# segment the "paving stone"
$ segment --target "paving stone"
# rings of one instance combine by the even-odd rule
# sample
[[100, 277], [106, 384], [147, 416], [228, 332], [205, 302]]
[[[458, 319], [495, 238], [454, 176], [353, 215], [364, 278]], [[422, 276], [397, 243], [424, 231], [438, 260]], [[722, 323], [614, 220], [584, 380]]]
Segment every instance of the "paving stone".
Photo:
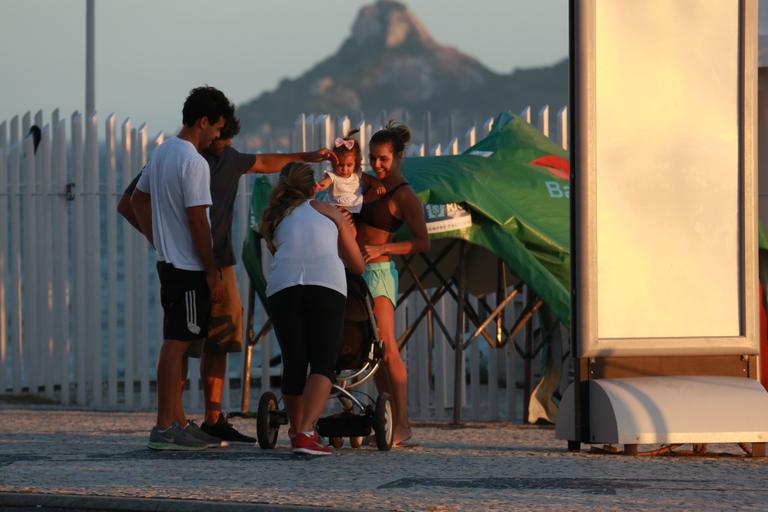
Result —
[[[95, 412], [56, 408], [0, 408], [0, 492], [214, 501], [220, 503], [287, 505], [348, 510], [501, 511], [512, 510], [709, 510], [716, 509], [765, 510], [768, 506], [768, 460], [744, 458], [738, 446], [714, 445], [709, 448], [720, 455], [635, 457], [568, 452], [551, 429], [519, 426], [506, 423], [471, 424], [458, 429], [435, 423], [416, 424], [413, 447], [384, 452], [369, 448], [353, 450], [347, 446], [329, 457], [296, 457], [290, 453], [285, 428], [281, 432], [276, 450], [263, 450], [253, 446], [240, 446], [196, 452], [153, 452], [145, 447], [155, 415], [145, 412]], [[255, 421], [236, 419], [238, 429], [255, 436]]]

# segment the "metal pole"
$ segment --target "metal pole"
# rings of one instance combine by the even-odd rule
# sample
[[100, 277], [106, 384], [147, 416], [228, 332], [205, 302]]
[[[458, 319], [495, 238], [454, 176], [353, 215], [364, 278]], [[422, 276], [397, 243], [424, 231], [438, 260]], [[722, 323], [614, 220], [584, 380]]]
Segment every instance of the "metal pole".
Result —
[[[532, 375], [533, 351], [533, 338], [534, 332], [533, 325], [533, 316], [526, 322], [525, 337], [524, 377], [524, 401], [523, 424], [529, 423], [529, 409], [532, 387]], [[533, 301], [533, 293], [528, 285], [527, 292], [526, 302], [529, 306]]]
[[461, 425], [462, 392], [464, 381], [463, 359], [464, 341], [465, 298], [465, 268], [464, 257], [466, 242], [462, 240], [459, 245], [458, 274], [458, 283], [457, 318], [454, 353], [455, 357], [454, 370], [454, 388], [453, 425]]
[[85, 109], [86, 119], [95, 112], [95, 0], [86, 0], [86, 65], [85, 88]]
[[[496, 302], [496, 307], [504, 301], [507, 285], [506, 267], [504, 261], [500, 258], [497, 259], [497, 279]], [[496, 319], [496, 348], [501, 347], [504, 341], [504, 315], [502, 311], [500, 311]]]
[[241, 401], [240, 412], [245, 413], [249, 411], [250, 393], [252, 349], [255, 342], [255, 336], [253, 328], [254, 323], [255, 289], [253, 283], [249, 282], [247, 308], [247, 336], [244, 342], [243, 363], [241, 389]]

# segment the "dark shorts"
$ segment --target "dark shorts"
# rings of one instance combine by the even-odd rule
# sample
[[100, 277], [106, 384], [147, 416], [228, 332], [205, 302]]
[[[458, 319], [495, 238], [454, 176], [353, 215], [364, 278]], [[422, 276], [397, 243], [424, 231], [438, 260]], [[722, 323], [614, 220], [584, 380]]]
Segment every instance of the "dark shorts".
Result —
[[206, 338], [211, 310], [210, 295], [204, 271], [193, 271], [177, 269], [172, 264], [158, 261], [157, 268], [161, 286], [161, 303], [164, 311], [163, 328], [163, 338], [167, 340], [175, 340], [188, 341], [195, 345], [195, 349], [190, 348], [188, 355], [197, 357], [202, 346], [202, 341]]

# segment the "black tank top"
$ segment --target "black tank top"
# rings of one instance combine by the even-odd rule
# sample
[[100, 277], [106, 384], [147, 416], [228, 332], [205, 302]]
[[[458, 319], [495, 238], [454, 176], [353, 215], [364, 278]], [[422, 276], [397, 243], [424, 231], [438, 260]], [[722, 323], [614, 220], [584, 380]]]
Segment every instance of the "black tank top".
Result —
[[392, 233], [396, 232], [403, 224], [403, 220], [399, 219], [390, 213], [388, 204], [388, 200], [392, 194], [402, 186], [408, 185], [408, 182], [402, 182], [391, 189], [376, 200], [363, 204], [358, 217], [358, 221], [376, 228]]

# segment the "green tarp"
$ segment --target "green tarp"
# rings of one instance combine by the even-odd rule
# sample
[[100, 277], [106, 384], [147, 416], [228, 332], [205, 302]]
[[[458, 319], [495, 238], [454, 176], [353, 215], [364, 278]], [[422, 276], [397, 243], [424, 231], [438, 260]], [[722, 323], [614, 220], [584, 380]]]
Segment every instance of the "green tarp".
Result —
[[504, 260], [511, 272], [529, 285], [536, 295], [542, 299], [566, 326], [570, 322], [569, 289], [569, 169], [567, 152], [519, 117], [503, 112], [497, 118], [489, 135], [459, 156], [408, 158], [404, 159], [404, 174], [424, 203], [463, 203], [472, 214], [472, 224], [470, 228], [434, 234], [430, 238], [460, 238], [487, 249]]
[[[567, 152], [517, 116], [502, 112], [498, 117], [490, 134], [461, 155], [451, 156], [406, 158], [402, 167], [405, 177], [425, 204], [463, 203], [472, 215], [472, 226], [462, 229], [431, 234], [432, 239], [459, 238], [487, 249], [504, 260], [511, 272], [528, 284], [537, 296], [543, 299], [557, 317], [567, 325], [570, 317], [568, 284], [570, 255], [569, 248], [569, 190]], [[261, 248], [251, 228], [243, 249], [244, 263], [257, 292], [264, 304], [265, 279], [261, 269]], [[266, 179], [260, 178], [254, 183], [250, 214], [250, 227], [256, 226], [267, 201], [270, 185]], [[405, 226], [397, 236], [403, 238], [409, 236]]]

